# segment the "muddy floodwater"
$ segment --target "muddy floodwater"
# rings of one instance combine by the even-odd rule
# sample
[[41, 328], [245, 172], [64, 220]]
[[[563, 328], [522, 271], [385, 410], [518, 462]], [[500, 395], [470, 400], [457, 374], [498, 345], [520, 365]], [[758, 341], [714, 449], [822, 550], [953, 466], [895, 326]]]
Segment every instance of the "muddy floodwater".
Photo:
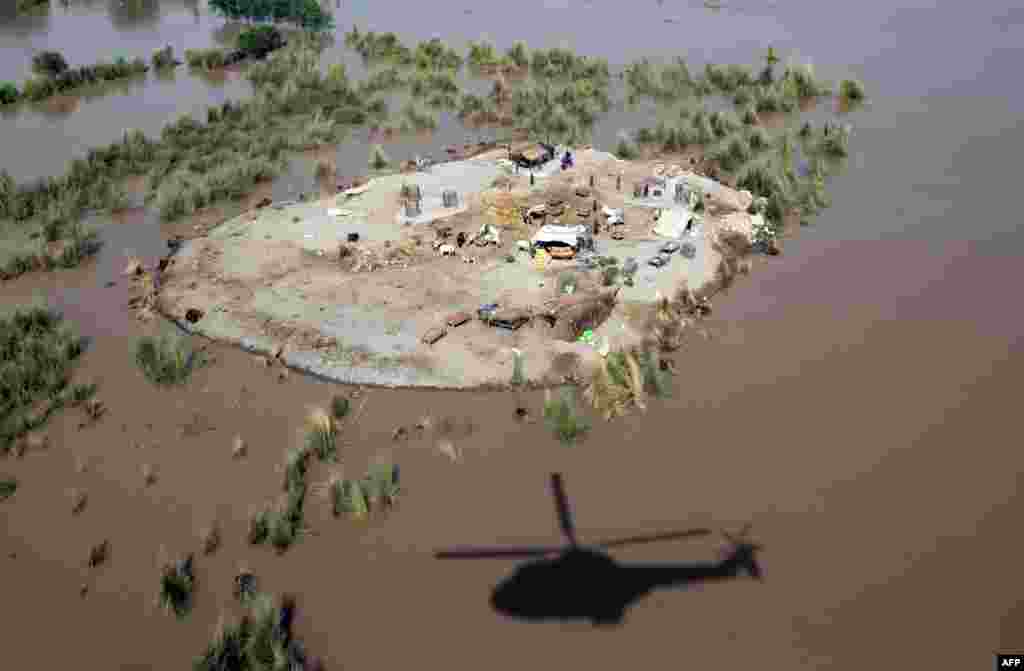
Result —
[[[204, 648], [221, 617], [234, 613], [231, 580], [241, 565], [258, 575], [264, 590], [298, 596], [297, 633], [328, 670], [435, 666], [453, 669], [679, 667], [788, 669], [986, 668], [996, 650], [1024, 650], [1024, 589], [1018, 576], [1023, 547], [1024, 461], [1017, 424], [1024, 367], [1018, 164], [1024, 149], [1024, 96], [1015, 81], [1024, 55], [1024, 11], [1008, 0], [969, 4], [910, 2], [724, 2], [714, 11], [698, 1], [625, 3], [573, 0], [428, 3], [341, 2], [334, 10], [339, 38], [324, 60], [345, 60], [340, 35], [354, 23], [414, 41], [438, 35], [458, 46], [485, 35], [501, 49], [522, 37], [533, 47], [565, 45], [620, 66], [636, 58], [682, 55], [692, 64], [760, 61], [767, 46], [812, 62], [826, 78], [858, 77], [867, 84], [871, 104], [852, 116], [851, 158], [830, 187], [834, 205], [715, 302], [707, 333], [678, 352], [672, 397], [650, 403], [648, 412], [601, 424], [574, 448], [562, 447], [538, 418], [544, 398], [531, 394], [364, 390], [342, 436], [344, 473], [359, 476], [373, 459], [390, 458], [402, 466], [404, 494], [392, 514], [363, 523], [334, 518], [318, 491], [331, 469], [313, 465], [305, 534], [284, 556], [245, 543], [249, 513], [280, 491], [284, 450], [297, 445], [307, 405], [327, 403], [338, 387], [261, 367], [245, 352], [211, 345], [212, 362], [180, 389], [158, 390], [144, 379], [132, 360], [136, 338], [167, 326], [140, 323], [127, 311], [128, 285], [120, 273], [129, 254], [155, 259], [176, 229], [141, 208], [101, 221], [105, 246], [96, 260], [78, 269], [24, 277], [0, 285], [0, 305], [50, 302], [93, 339], [75, 378], [96, 382], [109, 414], [82, 429], [80, 410], [65, 410], [49, 423], [50, 448], [0, 462], [0, 472], [22, 483], [14, 497], [0, 503], [0, 586], [5, 668], [184, 669]], [[489, 590], [517, 566], [512, 560], [438, 562], [432, 551], [454, 545], [541, 545], [561, 542], [546, 477], [563, 472], [581, 541], [701, 526], [735, 529], [751, 521], [765, 577], [655, 593], [631, 608], [622, 627], [516, 623], [490, 610]], [[150, 77], [133, 89], [84, 101], [67, 116], [32, 109], [0, 114], [0, 165], [20, 182], [63, 172], [66, 161], [135, 127], [153, 134], [176, 115], [250, 92], [244, 79], [211, 84], [180, 69], [172, 82]], [[26, 78], [33, 50], [59, 47], [73, 64], [141, 54], [170, 42], [177, 50], [216, 44], [223, 24], [198, 1], [69, 2], [32, 17], [0, 11], [0, 80]], [[217, 519], [225, 540], [214, 556], [197, 556], [195, 610], [180, 622], [154, 606], [161, 558], [200, 550], [199, 530]], [[714, 559], [718, 537], [648, 544], [614, 552], [616, 560], [669, 563]], [[427, 145], [385, 144], [393, 159], [463, 141], [468, 131], [446, 124]], [[311, 167], [300, 161], [268, 191], [277, 199], [312, 186]], [[338, 148], [340, 172], [365, 171], [366, 138], [356, 137]], [[635, 123], [623, 111], [602, 122], [595, 144], [609, 149], [618, 131]], [[106, 565], [87, 570], [88, 548], [106, 537], [112, 545]], [[70, 489], [88, 492], [88, 507], [71, 515]], [[236, 434], [250, 444], [246, 459], [231, 459]], [[450, 440], [462, 457], [454, 462], [436, 448]], [[148, 487], [140, 471], [148, 464], [159, 477]], [[426, 414], [436, 420], [421, 432], [413, 427]]]

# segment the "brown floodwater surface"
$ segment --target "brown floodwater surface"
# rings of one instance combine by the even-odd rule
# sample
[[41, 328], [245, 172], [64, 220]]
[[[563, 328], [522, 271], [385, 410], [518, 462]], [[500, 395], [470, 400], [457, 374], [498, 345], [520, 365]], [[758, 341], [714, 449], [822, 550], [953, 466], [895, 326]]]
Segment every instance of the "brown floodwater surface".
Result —
[[[210, 344], [211, 363], [181, 388], [159, 390], [145, 381], [133, 361], [136, 338], [166, 325], [138, 323], [125, 307], [131, 291], [120, 273], [129, 253], [153, 259], [182, 227], [162, 225], [145, 210], [127, 211], [103, 223], [104, 250], [85, 268], [20, 278], [0, 285], [0, 305], [47, 300], [93, 337], [75, 380], [95, 381], [110, 413], [92, 426], [73, 408], [50, 420], [51, 448], [0, 462], [22, 484], [13, 498], [0, 504], [0, 627], [10, 668], [183, 669], [202, 651], [221, 615], [235, 613], [230, 583], [241, 564], [258, 574], [264, 589], [298, 595], [298, 634], [329, 669], [437, 666], [454, 669], [679, 667], [797, 669], [986, 668], [995, 650], [1024, 650], [1021, 580], [1024, 453], [1018, 445], [1019, 385], [1024, 376], [1024, 317], [1018, 307], [1023, 243], [1015, 198], [1024, 134], [1024, 95], [1005, 86], [1020, 59], [1023, 16], [1010, 2], [932, 7], [922, 3], [729, 3], [713, 13], [699, 3], [632, 5], [534, 0], [465, 12], [462, 4], [342, 3], [337, 25], [397, 31], [403, 39], [476, 39], [485, 32], [502, 47], [523, 36], [534, 46], [569, 45], [619, 62], [680, 47], [694, 60], [754, 61], [767, 43], [811, 57], [830, 76], [858, 75], [868, 84], [871, 105], [844, 118], [854, 125], [850, 159], [830, 185], [834, 205], [715, 302], [706, 340], [695, 338], [679, 353], [671, 398], [651, 402], [648, 412], [596, 426], [576, 447], [562, 447], [541, 422], [516, 419], [518, 401], [540, 416], [542, 395], [368, 390], [353, 403], [359, 417], [344, 427], [341, 464], [312, 466], [306, 520], [311, 530], [284, 556], [244, 544], [249, 512], [281, 492], [283, 452], [297, 444], [306, 406], [327, 403], [339, 387], [292, 374], [286, 381], [239, 350]], [[581, 540], [704, 526], [735, 528], [752, 521], [766, 577], [653, 594], [631, 609], [622, 628], [511, 623], [489, 609], [488, 593], [516, 564], [498, 560], [443, 563], [432, 558], [433, 550], [453, 545], [549, 544], [560, 541], [546, 477], [563, 471]], [[134, 54], [166, 43], [206, 46], [220, 22], [179, 3], [151, 3], [148, 13], [113, 15], [106, 2], [81, 3], [82, 23], [61, 14], [0, 24], [0, 67], [21, 72], [8, 56], [61, 39], [80, 61], [103, 58], [84, 42], [72, 47], [74, 26], [101, 27]], [[60, 123], [27, 115], [0, 121], [0, 169], [55, 175], [74, 151], [106, 142], [115, 126], [156, 123], [170, 109], [153, 83], [154, 117], [144, 117], [142, 97], [104, 99], [125, 119], [88, 117], [92, 101]], [[382, 457], [401, 464], [404, 494], [392, 515], [366, 523], [333, 518], [319, 488], [336, 469], [351, 478]], [[199, 530], [216, 519], [225, 542], [215, 556], [198, 558], [196, 609], [181, 622], [154, 608], [159, 559], [200, 550]], [[614, 553], [620, 561], [682, 562], [715, 558], [718, 538], [637, 546]], [[306, 159], [271, 187], [275, 199], [312, 186], [312, 167]], [[338, 149], [340, 175], [364, 169], [366, 141], [363, 134]], [[79, 148], [40, 132], [34, 158], [19, 130], [54, 122]], [[99, 569], [85, 569], [90, 546], [109, 538], [112, 557]], [[199, 108], [208, 102], [204, 84], [173, 105]], [[406, 140], [385, 145], [394, 160], [423, 149]], [[77, 517], [71, 514], [71, 488], [88, 492], [88, 507]], [[451, 440], [463, 457], [455, 464], [436, 449], [438, 440]], [[249, 442], [248, 457], [231, 459], [235, 434]], [[607, 147], [626, 117], [617, 117], [602, 130]], [[445, 125], [434, 140], [445, 144], [465, 131]], [[425, 414], [446, 430], [412, 428]], [[154, 467], [158, 480], [145, 487], [143, 466]], [[410, 429], [408, 440], [391, 439], [399, 424]]]

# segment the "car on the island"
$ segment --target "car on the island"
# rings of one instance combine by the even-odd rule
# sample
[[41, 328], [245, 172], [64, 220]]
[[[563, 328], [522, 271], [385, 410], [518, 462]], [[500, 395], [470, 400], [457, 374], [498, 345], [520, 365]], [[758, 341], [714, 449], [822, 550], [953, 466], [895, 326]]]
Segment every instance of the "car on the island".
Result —
[[680, 250], [680, 243], [673, 241], [667, 241], [661, 248], [661, 252], [667, 254], [673, 254]]
[[665, 255], [660, 254], [655, 256], [648, 260], [648, 264], [654, 267], [661, 267], [667, 264], [668, 261]]

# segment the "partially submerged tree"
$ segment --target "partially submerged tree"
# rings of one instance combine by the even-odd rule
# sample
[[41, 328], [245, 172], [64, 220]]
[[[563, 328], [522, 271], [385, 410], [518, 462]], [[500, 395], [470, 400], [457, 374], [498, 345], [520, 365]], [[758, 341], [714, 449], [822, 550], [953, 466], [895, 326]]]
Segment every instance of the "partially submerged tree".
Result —
[[36, 53], [32, 59], [32, 69], [37, 74], [49, 77], [55, 77], [68, 70], [68, 63], [60, 52], [48, 50]]

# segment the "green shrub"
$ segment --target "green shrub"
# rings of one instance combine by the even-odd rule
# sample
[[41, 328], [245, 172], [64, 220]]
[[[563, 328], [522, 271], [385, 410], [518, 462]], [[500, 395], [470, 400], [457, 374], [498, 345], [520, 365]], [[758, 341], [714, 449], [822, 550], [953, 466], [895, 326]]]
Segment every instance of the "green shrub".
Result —
[[17, 101], [20, 95], [17, 86], [11, 82], [0, 82], [0, 105], [13, 103]]
[[248, 56], [261, 58], [270, 52], [281, 48], [284, 44], [283, 34], [274, 26], [263, 25], [243, 29], [240, 33], [237, 40], [238, 48]]

